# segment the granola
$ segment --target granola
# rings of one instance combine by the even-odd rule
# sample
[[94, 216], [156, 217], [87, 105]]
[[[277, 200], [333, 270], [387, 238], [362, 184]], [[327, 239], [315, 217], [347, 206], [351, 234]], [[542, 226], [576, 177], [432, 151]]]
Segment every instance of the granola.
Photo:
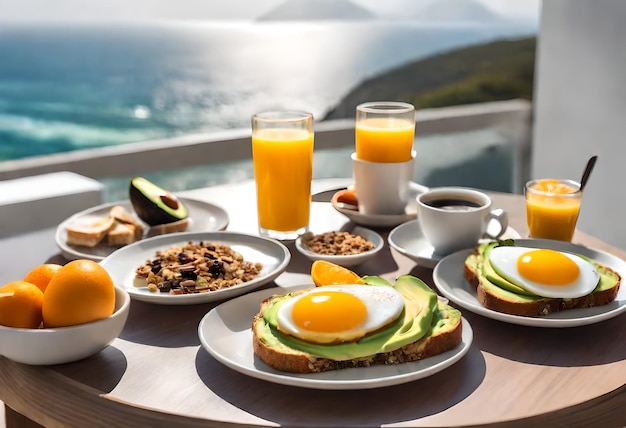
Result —
[[303, 242], [308, 246], [310, 250], [318, 254], [329, 255], [350, 255], [359, 254], [374, 249], [374, 244], [361, 236], [352, 234], [344, 231], [327, 232], [322, 234], [314, 235], [310, 233], [303, 236]]
[[146, 280], [149, 291], [177, 294], [203, 293], [229, 287], [249, 281], [258, 276], [263, 267], [262, 263], [246, 261], [243, 256], [228, 245], [214, 242], [203, 241], [196, 243], [190, 241], [184, 245], [174, 246], [166, 250], [156, 252], [156, 258], [147, 261], [136, 269], [135, 273], [137, 278], [142, 278]]

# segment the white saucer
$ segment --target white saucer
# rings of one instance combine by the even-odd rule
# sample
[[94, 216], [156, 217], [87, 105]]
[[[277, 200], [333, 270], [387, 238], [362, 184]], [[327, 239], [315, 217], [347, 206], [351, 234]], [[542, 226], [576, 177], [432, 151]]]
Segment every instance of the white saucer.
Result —
[[[402, 224], [392, 230], [388, 236], [388, 242], [390, 246], [400, 253], [426, 267], [433, 268], [445, 257], [434, 253], [434, 249], [422, 233], [418, 220], [413, 220]], [[505, 232], [499, 239], [518, 239], [522, 237], [516, 230], [509, 226]]]
[[363, 214], [356, 210], [348, 208], [342, 204], [331, 202], [335, 209], [346, 216], [353, 222], [360, 225], [379, 227], [393, 227], [406, 222], [417, 218], [417, 205], [416, 196], [427, 191], [428, 187], [419, 184], [412, 181], [409, 186], [410, 195], [408, 203], [403, 214], [392, 215], [376, 214]]

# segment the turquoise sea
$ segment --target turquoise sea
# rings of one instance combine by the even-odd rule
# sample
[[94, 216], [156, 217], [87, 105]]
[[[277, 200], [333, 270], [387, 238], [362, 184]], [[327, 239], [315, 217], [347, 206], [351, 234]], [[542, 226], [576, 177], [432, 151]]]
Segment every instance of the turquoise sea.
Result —
[[92, 147], [105, 146], [199, 132], [248, 127], [251, 114], [264, 109], [288, 108], [309, 110], [319, 120], [358, 83], [400, 65], [446, 50], [496, 39], [520, 37], [535, 33], [535, 29], [522, 25], [428, 25], [411, 22], [346, 22], [300, 23], [250, 22], [89, 25], [3, 24], [0, 28], [0, 161]]

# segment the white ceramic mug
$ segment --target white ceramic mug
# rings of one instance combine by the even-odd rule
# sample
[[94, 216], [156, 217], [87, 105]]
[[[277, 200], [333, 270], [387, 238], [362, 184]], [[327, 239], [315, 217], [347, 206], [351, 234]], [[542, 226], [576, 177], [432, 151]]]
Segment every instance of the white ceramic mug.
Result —
[[461, 187], [440, 187], [433, 188], [426, 192], [417, 196], [417, 204], [419, 224], [423, 234], [433, 247], [436, 254], [443, 256], [459, 250], [476, 246], [479, 240], [485, 236], [491, 239], [496, 239], [503, 235], [508, 226], [508, 214], [502, 209], [491, 210], [492, 203], [490, 197], [486, 194], [477, 190]]
[[411, 182], [413, 178], [416, 152], [412, 150], [412, 157], [410, 161], [388, 163], [367, 161], [357, 158], [356, 153], [352, 153], [352, 157], [354, 185], [360, 213], [370, 215], [394, 215], [403, 214], [411, 196], [409, 191]]

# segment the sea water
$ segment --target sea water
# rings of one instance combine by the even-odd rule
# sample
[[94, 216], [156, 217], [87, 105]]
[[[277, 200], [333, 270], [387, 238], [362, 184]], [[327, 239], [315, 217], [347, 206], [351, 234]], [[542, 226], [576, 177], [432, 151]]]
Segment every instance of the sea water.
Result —
[[413, 22], [255, 23], [251, 22], [88, 25], [3, 24], [0, 28], [0, 161], [92, 147], [106, 146], [193, 133], [248, 127], [251, 115], [261, 110], [290, 108], [311, 111], [319, 120], [350, 91], [362, 81], [409, 62], [453, 48], [505, 38], [530, 35], [534, 31], [523, 25], [426, 25]]

